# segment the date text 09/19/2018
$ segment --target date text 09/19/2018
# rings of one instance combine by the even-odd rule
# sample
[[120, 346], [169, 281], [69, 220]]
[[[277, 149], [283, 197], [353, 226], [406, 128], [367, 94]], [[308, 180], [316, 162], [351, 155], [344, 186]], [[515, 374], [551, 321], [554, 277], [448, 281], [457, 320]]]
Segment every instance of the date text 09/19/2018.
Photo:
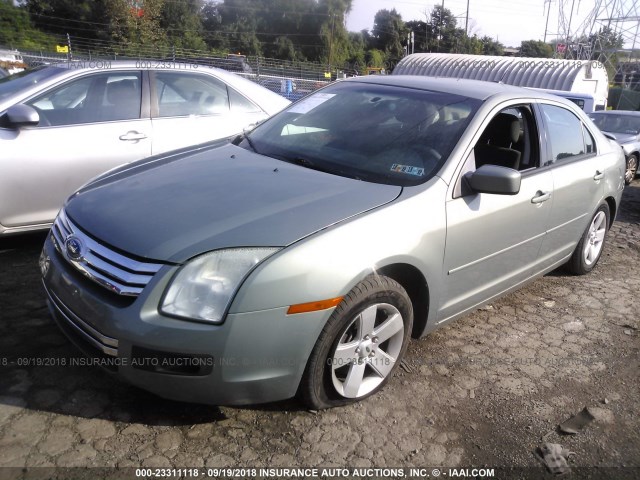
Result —
[[256, 478], [370, 478], [423, 478], [454, 477], [491, 478], [495, 476], [495, 469], [489, 468], [381, 468], [374, 467], [366, 468], [318, 468], [314, 467], [304, 468], [236, 468], [224, 467], [222, 468], [135, 468], [135, 476], [139, 478], [241, 478], [251, 477]]

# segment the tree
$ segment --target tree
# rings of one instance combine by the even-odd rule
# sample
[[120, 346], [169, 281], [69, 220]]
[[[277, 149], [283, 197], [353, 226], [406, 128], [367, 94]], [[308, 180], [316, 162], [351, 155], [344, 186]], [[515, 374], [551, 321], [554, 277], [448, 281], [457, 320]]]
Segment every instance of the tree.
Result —
[[437, 4], [431, 11], [428, 29], [428, 45], [429, 51], [438, 52], [455, 52], [460, 42], [465, 36], [464, 30], [457, 28], [457, 20], [450, 10]]
[[324, 39], [325, 53], [322, 60], [331, 65], [340, 65], [346, 62], [349, 56], [349, 36], [345, 26], [346, 15], [351, 11], [352, 5], [352, 0], [319, 0], [316, 12], [320, 18], [325, 18], [320, 27], [320, 35]]
[[12, 48], [22, 48], [31, 49], [52, 48], [56, 43], [55, 39], [35, 29], [31, 23], [29, 15], [26, 10], [14, 6], [12, 1], [8, 0], [0, 0], [0, 44]]
[[366, 52], [365, 58], [367, 66], [381, 68], [385, 68], [386, 64], [386, 58], [385, 53], [377, 49], [371, 49]]
[[470, 36], [463, 36], [459, 45], [458, 50], [461, 53], [476, 55], [480, 55], [484, 54], [484, 48], [483, 41], [476, 35]]
[[28, 11], [32, 21], [39, 30], [59, 35], [67, 35], [91, 39], [99, 38], [99, 32], [106, 26], [105, 17], [104, 1], [74, 0], [25, 0], [24, 7]]
[[498, 41], [494, 41], [491, 37], [487, 36], [483, 36], [480, 40], [482, 44], [482, 55], [494, 55], [501, 56], [504, 54], [504, 50], [505, 46]]
[[520, 49], [520, 56], [525, 57], [548, 58], [553, 57], [554, 51], [552, 47], [548, 44], [538, 40], [530, 40], [528, 41], [522, 41]]
[[428, 39], [427, 35], [428, 29], [428, 24], [424, 21], [419, 21], [414, 20], [404, 23], [407, 30], [414, 33], [415, 52], [428, 52]]
[[395, 9], [389, 10], [384, 9], [377, 12], [374, 18], [374, 24], [372, 34], [374, 48], [385, 52], [388, 63], [395, 64], [401, 59], [405, 52], [404, 47], [406, 43], [408, 29], [405, 25], [400, 14]]
[[206, 49], [206, 44], [202, 38], [203, 32], [203, 17], [201, 13], [203, 6], [202, 0], [173, 0], [165, 2], [161, 10], [160, 27], [165, 30], [171, 43], [179, 47], [190, 49]]

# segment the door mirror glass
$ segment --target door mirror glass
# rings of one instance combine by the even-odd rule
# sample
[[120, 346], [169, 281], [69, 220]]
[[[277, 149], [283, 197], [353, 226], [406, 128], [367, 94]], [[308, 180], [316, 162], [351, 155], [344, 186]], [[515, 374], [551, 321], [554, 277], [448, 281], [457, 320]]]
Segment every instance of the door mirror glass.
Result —
[[512, 195], [519, 193], [521, 182], [521, 173], [511, 168], [488, 164], [480, 167], [474, 172], [465, 175], [470, 187], [474, 192], [481, 193]]
[[7, 111], [6, 114], [9, 125], [13, 127], [34, 126], [38, 124], [40, 120], [38, 112], [31, 106], [23, 104], [12, 105]]

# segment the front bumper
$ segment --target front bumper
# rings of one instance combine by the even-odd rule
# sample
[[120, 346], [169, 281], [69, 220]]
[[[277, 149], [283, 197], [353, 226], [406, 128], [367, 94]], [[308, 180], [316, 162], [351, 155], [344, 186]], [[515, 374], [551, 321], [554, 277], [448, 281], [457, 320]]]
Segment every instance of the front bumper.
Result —
[[44, 244], [43, 255], [49, 258], [43, 281], [51, 313], [63, 332], [86, 354], [97, 360], [95, 364], [100, 365], [128, 382], [163, 397], [180, 401], [220, 405], [253, 404], [287, 399], [295, 395], [311, 351], [332, 310], [293, 315], [286, 315], [288, 306], [253, 312], [228, 314], [223, 324], [215, 325], [186, 321], [163, 316], [158, 309], [161, 297], [177, 266], [164, 266], [136, 298], [121, 297], [92, 282], [75, 270], [55, 249], [49, 236]]

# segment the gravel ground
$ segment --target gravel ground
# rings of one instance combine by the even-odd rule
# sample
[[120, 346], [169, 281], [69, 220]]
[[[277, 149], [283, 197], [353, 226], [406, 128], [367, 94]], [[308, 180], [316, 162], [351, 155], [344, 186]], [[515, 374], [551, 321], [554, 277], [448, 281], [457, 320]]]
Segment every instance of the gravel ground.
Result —
[[[533, 452], [544, 441], [558, 443], [576, 454], [569, 459], [573, 478], [640, 478], [640, 394], [639, 325], [636, 302], [640, 291], [640, 180], [625, 190], [621, 212], [609, 235], [599, 266], [589, 276], [573, 277], [560, 270], [410, 345], [405, 362], [383, 392], [354, 406], [319, 412], [306, 411], [296, 400], [248, 408], [215, 407], [169, 402], [120, 382], [95, 367], [57, 366], [60, 359], [80, 356], [49, 318], [36, 264], [44, 235], [22, 236], [0, 240], [0, 467], [20, 467], [0, 470], [0, 477], [28, 476], [40, 467], [349, 467], [461, 467], [521, 468], [500, 473], [503, 479], [532, 472], [538, 478], [546, 476]], [[576, 435], [559, 435], [556, 426], [588, 406], [596, 419]]]

